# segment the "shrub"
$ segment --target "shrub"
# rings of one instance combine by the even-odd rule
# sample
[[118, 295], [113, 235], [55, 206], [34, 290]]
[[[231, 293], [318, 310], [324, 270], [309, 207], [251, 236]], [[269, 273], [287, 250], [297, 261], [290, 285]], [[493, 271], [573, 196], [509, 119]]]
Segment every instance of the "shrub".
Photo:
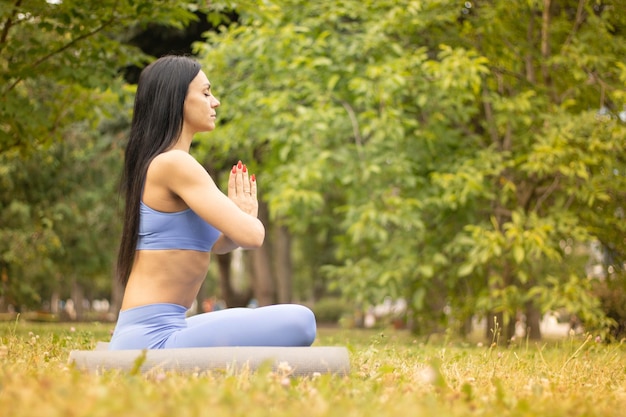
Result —
[[318, 323], [337, 324], [342, 317], [352, 313], [352, 309], [350, 305], [340, 298], [336, 297], [327, 297], [316, 302], [312, 308], [315, 314]]
[[606, 279], [594, 283], [594, 292], [601, 302], [602, 308], [606, 315], [617, 323], [610, 330], [611, 336], [617, 340], [619, 340], [626, 337], [626, 272], [619, 274], [612, 274]]

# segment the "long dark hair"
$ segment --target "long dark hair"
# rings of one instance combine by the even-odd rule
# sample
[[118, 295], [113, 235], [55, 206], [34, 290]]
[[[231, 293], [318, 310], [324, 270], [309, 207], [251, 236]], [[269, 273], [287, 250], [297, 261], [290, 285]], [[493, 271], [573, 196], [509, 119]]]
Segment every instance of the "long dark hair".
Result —
[[139, 208], [147, 169], [152, 159], [175, 144], [182, 132], [184, 102], [191, 82], [200, 71], [200, 64], [191, 58], [183, 56], [165, 56], [148, 65], [141, 73], [138, 83], [129, 140], [125, 152], [125, 160], [119, 192], [124, 195], [125, 203], [123, 229], [117, 263], [117, 278], [122, 284], [126, 285], [134, 260], [139, 228]]

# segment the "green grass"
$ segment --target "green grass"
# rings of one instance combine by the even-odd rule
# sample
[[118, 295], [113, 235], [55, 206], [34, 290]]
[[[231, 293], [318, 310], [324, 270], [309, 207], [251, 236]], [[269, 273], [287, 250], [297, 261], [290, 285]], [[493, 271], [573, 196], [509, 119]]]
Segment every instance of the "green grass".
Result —
[[268, 369], [252, 373], [215, 372], [207, 374], [179, 375], [174, 373], [143, 375], [109, 371], [101, 375], [80, 372], [67, 364], [70, 349], [91, 349], [98, 340], [108, 340], [112, 324], [35, 324], [21, 322], [0, 323], [0, 416], [74, 417], [85, 416], [161, 416], [174, 417], [197, 416], [339, 416], [423, 416], [427, 417], [464, 416], [623, 416], [626, 411], [626, 346], [598, 344], [592, 337], [579, 337], [547, 344], [525, 342], [506, 348], [440, 340], [423, 343], [405, 332], [321, 329], [316, 345], [345, 345], [350, 349], [352, 372], [347, 378], [325, 375], [303, 378], [287, 378]]

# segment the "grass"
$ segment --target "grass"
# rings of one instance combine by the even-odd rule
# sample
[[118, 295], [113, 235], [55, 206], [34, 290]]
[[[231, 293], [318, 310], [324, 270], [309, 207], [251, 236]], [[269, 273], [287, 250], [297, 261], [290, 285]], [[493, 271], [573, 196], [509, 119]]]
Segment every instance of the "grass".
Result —
[[68, 365], [67, 358], [71, 349], [92, 349], [98, 340], [108, 340], [112, 324], [37, 324], [20, 322], [0, 323], [0, 416], [22, 417], [143, 416], [183, 417], [188, 416], [336, 416], [340, 417], [363, 416], [487, 416], [623, 416], [626, 409], [626, 346], [619, 344], [608, 345], [597, 342], [589, 336], [542, 344], [525, 341], [506, 348], [459, 341], [440, 340], [424, 343], [405, 332], [391, 330], [373, 331], [321, 329], [316, 345], [343, 345], [350, 349], [352, 372], [347, 378], [325, 375], [303, 378], [287, 378], [268, 369], [252, 373], [215, 372], [206, 374], [181, 375], [173, 373], [146, 375], [110, 371], [100, 375], [84, 373]]

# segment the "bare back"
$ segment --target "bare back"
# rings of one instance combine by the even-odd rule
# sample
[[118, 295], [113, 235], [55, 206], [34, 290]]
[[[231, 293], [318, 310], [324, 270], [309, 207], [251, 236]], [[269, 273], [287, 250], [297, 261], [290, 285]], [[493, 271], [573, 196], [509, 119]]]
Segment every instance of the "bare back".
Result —
[[169, 303], [181, 305], [190, 308], [197, 295], [208, 270], [210, 258], [210, 253], [186, 250], [156, 250], [150, 251], [142, 250], [136, 252], [135, 260], [126, 289], [122, 306], [122, 310], [153, 303]]
[[[122, 310], [153, 303], [169, 303], [181, 305], [189, 309], [197, 295], [208, 270], [210, 261], [210, 253], [201, 251], [168, 249], [169, 250], [137, 250], [122, 304]], [[160, 166], [157, 159], [157, 163], [152, 163], [147, 172], [142, 201], [149, 207], [160, 212], [169, 213], [180, 212], [189, 208], [185, 202], [170, 190], [159, 178], [164, 174], [158, 170]]]

